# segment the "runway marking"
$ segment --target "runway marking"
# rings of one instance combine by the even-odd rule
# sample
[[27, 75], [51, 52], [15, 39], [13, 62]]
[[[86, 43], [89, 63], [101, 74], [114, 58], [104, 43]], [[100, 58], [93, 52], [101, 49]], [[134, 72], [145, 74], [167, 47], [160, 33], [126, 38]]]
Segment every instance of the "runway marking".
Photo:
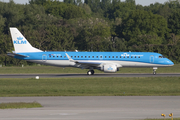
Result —
[[57, 115], [67, 116], [70, 115], [77, 115], [77, 113], [54, 113], [49, 115], [52, 115], [50, 116]]

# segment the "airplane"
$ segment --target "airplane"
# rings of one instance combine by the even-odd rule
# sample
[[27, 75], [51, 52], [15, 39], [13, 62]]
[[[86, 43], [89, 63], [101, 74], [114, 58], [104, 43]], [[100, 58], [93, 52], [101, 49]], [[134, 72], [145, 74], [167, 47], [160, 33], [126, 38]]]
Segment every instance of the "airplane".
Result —
[[162, 67], [173, 66], [174, 64], [172, 61], [162, 55], [158, 53], [148, 52], [80, 52], [76, 51], [72, 52], [66, 51], [43, 51], [32, 46], [31, 45], [18, 29], [14, 27], [10, 27], [10, 31], [15, 51], [11, 51], [13, 52], [11, 53], [6, 54], [17, 59], [25, 60], [31, 62], [47, 65], [62, 67], [74, 67], [84, 69], [89, 69], [89, 70], [86, 75], [94, 75], [94, 69], [101, 70], [99, 71], [103, 71], [106, 73], [116, 73], [120, 68], [125, 67], [146, 67], [153, 68], [153, 74], [156, 75], [156, 71], [158, 67]]

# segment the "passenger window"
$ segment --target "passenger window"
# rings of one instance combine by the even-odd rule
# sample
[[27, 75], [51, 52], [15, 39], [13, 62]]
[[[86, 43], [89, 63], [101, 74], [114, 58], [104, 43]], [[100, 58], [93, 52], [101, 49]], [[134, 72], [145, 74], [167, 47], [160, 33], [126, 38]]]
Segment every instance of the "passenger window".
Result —
[[121, 56], [120, 57], [121, 59]]
[[124, 57], [125, 59], [125, 56]]
[[76, 56], [73, 57], [76, 58]]
[[137, 57], [140, 58], [140, 57], [141, 56]]
[[58, 59], [58, 56], [57, 57]]
[[86, 59], [86, 56], [85, 57]]
[[118, 56], [115, 57], [118, 58]]
[[66, 56], [63, 57], [66, 58]]
[[163, 56], [159, 56], [159, 58], [163, 58]]
[[79, 59], [79, 56], [78, 57]]
[[50, 55], [49, 57], [51, 57]]
[[136, 59], [136, 56], [135, 57]]
[[55, 57], [54, 55], [53, 57]]
[[87, 57], [90, 58], [90, 56]]
[[80, 57], [83, 58], [83, 56]]
[[60, 56], [61, 58], [63, 57], [61, 56]]
[[130, 57], [133, 58], [133, 56]]
[[129, 56], [126, 57], [129, 58]]
[[91, 57], [94, 58], [94, 56]]
[[72, 55], [71, 58], [73, 57]]
[[110, 59], [110, 56], [109, 57]]
[[107, 58], [106, 55], [105, 58]]
[[98, 56], [95, 57], [98, 58]]
[[102, 56], [99, 57], [102, 58]]
[[115, 56], [111, 57], [114, 58], [114, 57]]

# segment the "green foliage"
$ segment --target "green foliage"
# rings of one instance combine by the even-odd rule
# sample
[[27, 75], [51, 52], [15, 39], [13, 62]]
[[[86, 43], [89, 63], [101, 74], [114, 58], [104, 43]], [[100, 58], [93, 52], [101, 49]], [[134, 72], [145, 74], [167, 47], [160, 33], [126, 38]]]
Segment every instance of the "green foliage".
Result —
[[[46, 48], [47, 46], [49, 51], [49, 49], [51, 50], [58, 51], [71, 50], [75, 50], [74, 43], [75, 45], [74, 41], [74, 37], [73, 34], [75, 34], [75, 30], [74, 32], [73, 30], [68, 24], [62, 25], [61, 21], [62, 22], [64, 22], [60, 20], [56, 25], [51, 25], [46, 28], [47, 30], [47, 37], [49, 40], [47, 45], [46, 43]], [[60, 26], [62, 27], [59, 27]]]
[[46, 3], [47, 0], [30, 0], [29, 3], [31, 4], [44, 5], [42, 4]]
[[83, 8], [85, 10], [86, 14], [91, 14], [92, 12], [90, 7], [88, 7], [90, 6], [85, 3], [84, 4], [80, 3], [79, 6]]
[[0, 15], [0, 31], [2, 34], [3, 30], [4, 26], [5, 28], [5, 23], [6, 19], [2, 17], [4, 16]]
[[[150, 44], [162, 44], [162, 43], [165, 38], [165, 36], [168, 32], [167, 23], [165, 19], [161, 16], [152, 14], [151, 12], [137, 10], [130, 13], [130, 14], [123, 19], [123, 25], [121, 26], [119, 26], [119, 32], [120, 32], [119, 36], [121, 36], [127, 40], [129, 45], [133, 45]], [[122, 30], [122, 34], [121, 32]]]
[[77, 46], [79, 50], [92, 51], [103, 51], [108, 49], [102, 45], [105, 44], [107, 44], [107, 47], [109, 42], [110, 36], [110, 27], [106, 21], [100, 18], [88, 18], [86, 19], [78, 19], [75, 21], [73, 21], [75, 26], [76, 26], [79, 33], [75, 39], [76, 43], [76, 47]]
[[60, 18], [69, 19], [76, 18], [85, 17], [86, 15], [84, 10], [80, 7], [76, 6], [72, 4], [69, 4], [56, 1], [50, 1], [48, 2], [44, 5], [46, 10], [46, 13], [57, 17]]
[[180, 9], [175, 11], [170, 15], [170, 17], [168, 19], [168, 27], [173, 31], [170, 31], [176, 35], [180, 35]]
[[129, 14], [129, 12], [136, 10], [136, 8], [135, 4], [134, 4], [130, 2], [113, 2], [117, 4], [112, 4], [112, 6], [108, 8], [106, 12], [105, 10], [104, 16], [105, 14], [105, 17], [109, 18], [111, 20], [115, 20], [117, 18], [125, 18], [123, 17]]
[[9, 66], [13, 65], [30, 64], [29, 62], [14, 59], [7, 56], [6, 53], [14, 50], [9, 32], [9, 27], [17, 27], [34, 47], [44, 50], [74, 50], [76, 49], [84, 51], [132, 51], [157, 52], [161, 53], [172, 60], [176, 63], [180, 62], [180, 15], [180, 4], [179, 0], [172, 0], [163, 4], [157, 3], [146, 6], [136, 5], [134, 0], [126, 0], [122, 3], [121, 0], [99, 0], [85, 0], [84, 3], [80, 0], [65, 0], [61, 2], [57, 0], [30, 0], [27, 5], [15, 4], [12, 0], [8, 3], [0, 2], [0, 64]]
[[74, 4], [74, 0], [64, 0], [64, 3]]

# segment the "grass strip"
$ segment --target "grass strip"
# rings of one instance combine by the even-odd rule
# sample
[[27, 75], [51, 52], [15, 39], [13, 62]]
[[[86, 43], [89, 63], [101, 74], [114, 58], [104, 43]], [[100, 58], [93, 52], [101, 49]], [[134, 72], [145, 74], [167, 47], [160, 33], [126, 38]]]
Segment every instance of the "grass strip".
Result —
[[167, 78], [161, 77], [151, 77], [145, 78], [141, 77], [127, 78], [117, 78], [111, 77], [113, 78], [47, 78], [41, 78], [37, 80], [33, 78], [29, 79], [12, 79], [6, 78], [0, 79], [0, 97], [17, 96], [179, 96], [180, 94], [180, 77], [165, 77]]
[[[78, 68], [70, 68], [72, 67], [68, 68], [56, 67], [50, 66], [27, 66], [23, 67], [1, 67], [0, 70], [0, 74], [11, 74], [34, 73], [81, 73], [86, 74], [87, 70], [88, 71], [87, 69], [83, 70]], [[153, 72], [152, 68], [120, 68], [120, 71], [116, 72], [119, 73], [151, 73]], [[174, 66], [170, 67], [166, 67], [158, 68], [157, 73], [180, 73], [180, 64], [175, 64]], [[95, 73], [103, 73], [102, 71], [96, 70], [95, 69]]]
[[0, 103], [0, 109], [13, 109], [26, 108], [33, 108], [42, 107], [42, 105], [36, 102], [29, 103], [21, 102], [15, 102], [13, 103]]

